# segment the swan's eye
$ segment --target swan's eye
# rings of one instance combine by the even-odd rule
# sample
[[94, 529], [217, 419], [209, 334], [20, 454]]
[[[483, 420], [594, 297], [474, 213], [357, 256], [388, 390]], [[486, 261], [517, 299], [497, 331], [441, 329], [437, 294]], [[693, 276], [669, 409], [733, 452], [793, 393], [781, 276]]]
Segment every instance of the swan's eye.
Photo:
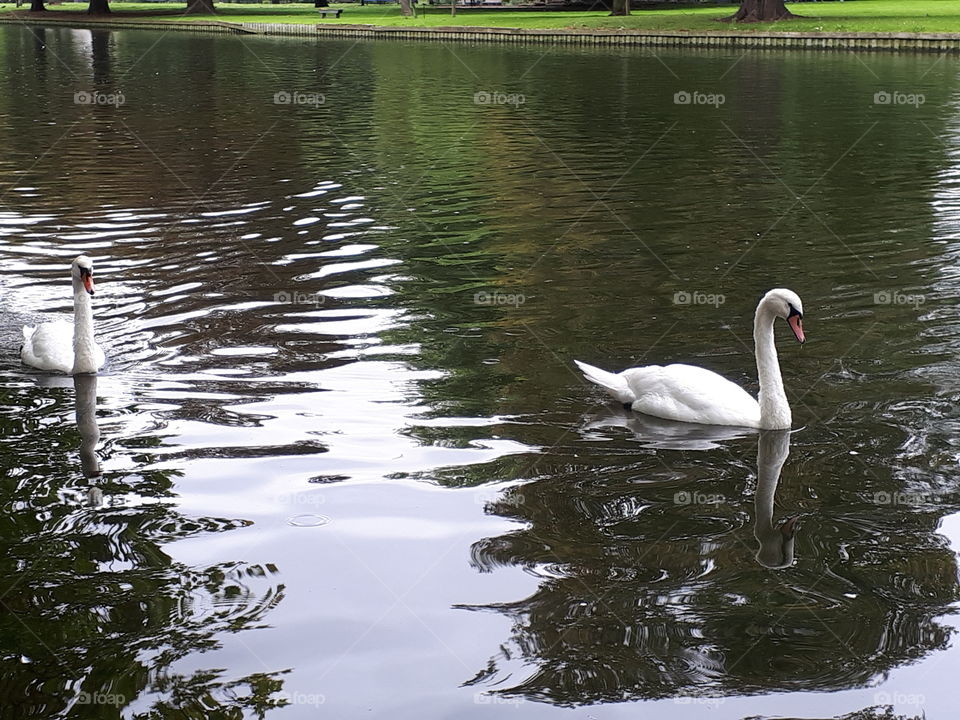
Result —
[[788, 319], [797, 315], [802, 321], [803, 315], [791, 305], [789, 305]]
[[90, 295], [94, 295], [94, 283], [92, 277], [92, 268], [79, 267], [81, 281], [85, 289]]

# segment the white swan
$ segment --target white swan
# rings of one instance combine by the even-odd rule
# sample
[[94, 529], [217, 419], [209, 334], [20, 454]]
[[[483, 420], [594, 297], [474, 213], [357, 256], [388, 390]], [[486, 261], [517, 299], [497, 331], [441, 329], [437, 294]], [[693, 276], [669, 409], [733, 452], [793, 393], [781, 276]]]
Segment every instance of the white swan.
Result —
[[74, 299], [74, 324], [61, 320], [41, 324], [36, 327], [24, 326], [21, 358], [24, 364], [46, 371], [53, 371], [71, 374], [94, 373], [102, 367], [105, 361], [104, 352], [95, 341], [93, 333], [93, 317], [90, 297], [94, 294], [91, 259], [85, 256], [79, 256], [72, 262], [71, 271]]
[[759, 382], [759, 401], [735, 384], [715, 373], [704, 368], [682, 364], [637, 367], [615, 374], [575, 361], [588, 380], [606, 389], [609, 394], [635, 411], [666, 419], [704, 424], [739, 426], [764, 429], [787, 429], [791, 427], [792, 417], [783, 386], [773, 333], [775, 317], [786, 318], [798, 341], [805, 342], [802, 326], [803, 309], [801, 299], [789, 289], [773, 289], [763, 297], [757, 307], [754, 323], [754, 340]]

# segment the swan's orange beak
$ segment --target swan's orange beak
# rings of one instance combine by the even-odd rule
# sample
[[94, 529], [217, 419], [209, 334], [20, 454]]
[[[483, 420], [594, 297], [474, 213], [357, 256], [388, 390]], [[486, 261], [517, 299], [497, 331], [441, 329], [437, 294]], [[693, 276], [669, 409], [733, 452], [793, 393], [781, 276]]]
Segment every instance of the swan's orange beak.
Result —
[[798, 314], [794, 314], [787, 318], [787, 321], [794, 333], [798, 341], [801, 343], [805, 343], [805, 336], [802, 327], [802, 317]]
[[799, 518], [799, 516], [795, 516], [787, 519], [780, 527], [780, 531], [786, 539], [792, 539], [796, 531]]
[[92, 296], [94, 295], [94, 282], [92, 276], [92, 272], [88, 270], [81, 270], [81, 276], [84, 287], [88, 294]]

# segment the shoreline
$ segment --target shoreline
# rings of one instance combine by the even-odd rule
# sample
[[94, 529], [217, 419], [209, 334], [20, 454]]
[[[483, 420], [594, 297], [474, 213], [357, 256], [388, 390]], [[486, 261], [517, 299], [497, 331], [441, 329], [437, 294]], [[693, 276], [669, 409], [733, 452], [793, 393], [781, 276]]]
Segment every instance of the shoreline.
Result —
[[445, 41], [450, 42], [484, 42], [610, 46], [670, 46], [708, 48], [844, 50], [911, 52], [960, 53], [960, 33], [808, 32], [713, 32], [662, 30], [542, 29], [472, 26], [450, 26], [412, 27], [363, 24], [283, 23], [211, 21], [176, 21], [127, 17], [97, 17], [57, 18], [24, 14], [0, 15], [0, 23], [52, 27], [169, 30], [226, 34], [249, 34], [321, 39], [336, 38]]

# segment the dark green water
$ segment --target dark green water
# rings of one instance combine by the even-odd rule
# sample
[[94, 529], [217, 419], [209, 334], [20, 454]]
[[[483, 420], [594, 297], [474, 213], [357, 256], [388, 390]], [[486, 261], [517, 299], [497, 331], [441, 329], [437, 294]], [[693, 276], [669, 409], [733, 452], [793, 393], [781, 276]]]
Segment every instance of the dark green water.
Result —
[[[0, 483], [0, 716], [13, 718], [458, 717], [832, 717], [889, 704], [900, 714], [952, 717], [960, 534], [958, 307], [960, 236], [960, 79], [956, 57], [893, 55], [608, 51], [299, 41], [0, 27], [0, 339]], [[573, 372], [574, 357], [614, 370], [638, 363], [697, 362], [755, 390], [750, 322], [758, 297], [778, 285], [803, 297], [808, 344], [800, 348], [779, 325], [781, 363], [795, 421], [792, 436], [658, 427], [624, 413]], [[81, 251], [95, 258], [97, 332], [110, 360], [94, 388], [33, 373], [18, 362], [19, 327], [47, 313], [70, 313], [68, 263]], [[94, 393], [101, 477], [90, 475]], [[796, 519], [792, 542], [780, 523]]]

